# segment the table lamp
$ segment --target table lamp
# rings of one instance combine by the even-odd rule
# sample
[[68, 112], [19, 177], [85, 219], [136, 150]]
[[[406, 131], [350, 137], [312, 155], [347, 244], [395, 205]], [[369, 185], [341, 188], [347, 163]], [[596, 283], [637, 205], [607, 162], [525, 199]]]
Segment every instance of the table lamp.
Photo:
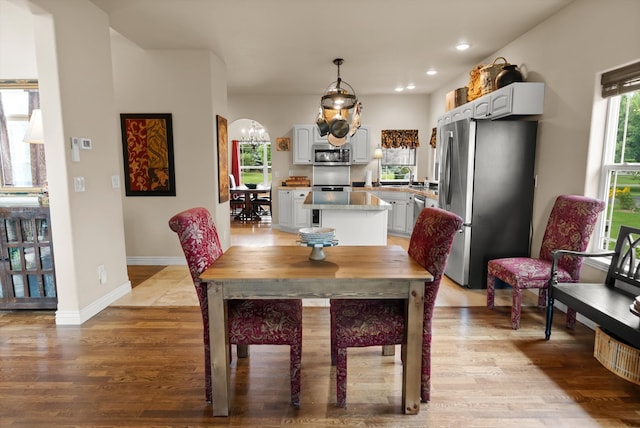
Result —
[[381, 160], [383, 157], [383, 153], [381, 148], [377, 147], [374, 152], [373, 154], [373, 158], [378, 160], [378, 178], [376, 183], [374, 183], [374, 186], [380, 186], [381, 184], [380, 178], [381, 174]]

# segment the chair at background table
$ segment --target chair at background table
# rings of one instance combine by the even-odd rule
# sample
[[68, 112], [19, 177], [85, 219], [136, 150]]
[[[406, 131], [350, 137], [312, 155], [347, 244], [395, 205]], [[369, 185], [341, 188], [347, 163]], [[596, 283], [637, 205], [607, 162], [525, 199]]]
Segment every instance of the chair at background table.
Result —
[[[302, 320], [302, 304], [300, 299], [275, 299], [273, 300], [229, 300], [227, 307], [229, 344], [246, 345], [257, 344], [290, 345], [291, 403], [298, 408], [300, 401], [301, 374]], [[198, 296], [203, 320], [204, 332], [205, 366], [205, 389], [207, 402], [211, 402], [212, 396], [211, 364], [207, 286], [201, 282], [199, 276], [217, 260], [223, 253], [215, 225], [209, 212], [205, 208], [197, 207], [178, 213], [169, 220], [169, 227], [178, 235]]]
[[[235, 215], [239, 212], [236, 210], [243, 210], [245, 203], [245, 199], [244, 195], [232, 192], [231, 190], [230, 203], [231, 215]], [[230, 174], [229, 177], [229, 181], [230, 189], [237, 187], [234, 176]]]
[[[337, 404], [341, 407], [346, 406], [347, 347], [361, 347], [402, 344], [404, 340], [405, 322], [405, 300], [388, 300], [368, 299], [364, 300], [332, 299], [330, 303], [331, 329], [331, 346], [332, 358], [336, 364], [336, 380]], [[430, 398], [431, 349], [432, 319], [437, 293], [455, 233], [459, 230], [463, 220], [455, 214], [436, 208], [424, 208], [417, 219], [410, 241], [408, 254], [433, 275], [433, 282], [425, 283], [421, 381], [421, 400], [426, 403]]]
[[[522, 301], [522, 291], [526, 289], [539, 288], [538, 307], [545, 307], [547, 302], [547, 290], [550, 277], [552, 259], [551, 251], [559, 249], [585, 252], [600, 212], [604, 209], [604, 201], [577, 195], [559, 195], [556, 200], [549, 217], [538, 258], [518, 257], [496, 259], [488, 261], [487, 294], [487, 307], [493, 310], [494, 304], [496, 280], [501, 280], [513, 288], [511, 319], [512, 329], [518, 329], [520, 324]], [[558, 265], [558, 281], [563, 282], [577, 282], [580, 277], [582, 258], [567, 255], [560, 259]], [[575, 311], [570, 309], [567, 312], [567, 326], [572, 327], [575, 323]]]
[[269, 191], [269, 197], [262, 196], [264, 197], [258, 197], [251, 201], [254, 209], [258, 214], [262, 215], [266, 214], [271, 215], [272, 211], [272, 190], [270, 186]]

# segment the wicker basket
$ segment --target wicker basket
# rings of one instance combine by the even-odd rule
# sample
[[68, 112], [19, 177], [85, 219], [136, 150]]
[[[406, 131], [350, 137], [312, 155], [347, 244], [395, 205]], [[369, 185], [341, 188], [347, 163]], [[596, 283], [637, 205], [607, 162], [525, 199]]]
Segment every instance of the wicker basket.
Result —
[[[497, 89], [495, 82], [497, 76], [502, 70], [504, 66], [510, 65], [504, 57], [497, 57], [492, 64], [484, 66], [480, 70], [480, 78], [481, 94], [484, 95], [489, 93]], [[501, 64], [496, 62], [500, 60], [504, 61]]]
[[470, 77], [467, 94], [467, 101], [472, 101], [480, 97], [482, 94], [480, 78], [480, 71], [484, 66], [483, 64], [479, 64], [474, 67], [469, 73]]
[[640, 385], [640, 350], [624, 343], [609, 335], [598, 327], [596, 327], [594, 350], [594, 357], [605, 367], [620, 377], [639, 385]]

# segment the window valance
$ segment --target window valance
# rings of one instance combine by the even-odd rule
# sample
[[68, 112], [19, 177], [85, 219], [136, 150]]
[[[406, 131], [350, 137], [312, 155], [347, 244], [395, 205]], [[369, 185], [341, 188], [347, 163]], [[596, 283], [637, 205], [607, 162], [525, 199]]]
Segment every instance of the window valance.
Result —
[[381, 141], [381, 146], [384, 148], [408, 148], [413, 149], [419, 147], [418, 130], [382, 130]]

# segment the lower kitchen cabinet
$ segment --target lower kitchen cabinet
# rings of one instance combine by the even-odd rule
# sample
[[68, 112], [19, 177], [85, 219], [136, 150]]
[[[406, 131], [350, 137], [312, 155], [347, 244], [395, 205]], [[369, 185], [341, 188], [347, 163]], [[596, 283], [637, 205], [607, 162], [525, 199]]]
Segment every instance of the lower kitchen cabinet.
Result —
[[293, 189], [291, 190], [279, 190], [278, 194], [279, 222], [280, 229], [284, 231], [297, 233], [300, 228], [311, 227], [311, 210], [303, 207], [303, 202], [311, 189]]
[[392, 205], [392, 208], [388, 215], [388, 225], [387, 229], [388, 233], [405, 236], [410, 235], [413, 229], [414, 210], [413, 195], [405, 192], [389, 192], [380, 191], [376, 192], [373, 192], [376, 196]]
[[2, 259], [0, 265], [0, 309], [57, 309], [57, 295], [50, 225], [49, 207], [0, 207], [0, 250]]

